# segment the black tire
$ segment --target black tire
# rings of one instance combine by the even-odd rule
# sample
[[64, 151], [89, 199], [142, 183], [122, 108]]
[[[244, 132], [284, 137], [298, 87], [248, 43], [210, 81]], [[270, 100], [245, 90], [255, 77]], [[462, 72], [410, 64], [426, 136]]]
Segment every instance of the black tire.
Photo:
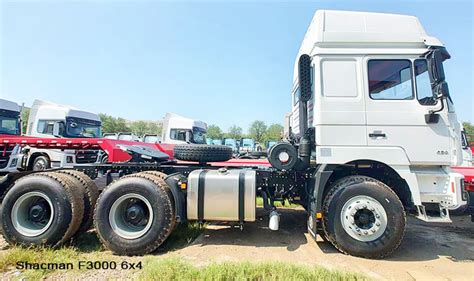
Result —
[[[73, 188], [71, 181], [55, 173], [40, 173], [26, 176], [16, 181], [4, 198], [1, 211], [2, 221], [3, 236], [6, 241], [11, 244], [16, 244], [24, 246], [58, 246], [70, 239], [77, 230], [79, 225], [78, 221], [82, 218], [83, 210], [82, 202]], [[51, 205], [54, 212], [49, 228], [45, 226], [45, 231], [35, 236], [24, 235], [17, 230], [14, 225], [12, 215], [15, 204], [23, 195], [31, 194], [33, 192], [40, 192], [53, 203]]]
[[80, 186], [79, 190], [81, 191], [84, 204], [84, 214], [83, 219], [79, 228], [77, 234], [88, 231], [91, 227], [93, 223], [93, 216], [94, 210], [97, 200], [99, 196], [99, 191], [97, 185], [85, 174], [79, 171], [73, 170], [60, 170], [59, 173], [65, 174], [70, 176], [76, 181], [76, 185]]
[[48, 169], [51, 168], [51, 164], [50, 159], [46, 156], [37, 156], [34, 160], [31, 167], [32, 171], [43, 171]]
[[181, 144], [183, 145], [174, 145], [174, 157], [179, 160], [188, 161], [192, 161], [204, 163], [205, 162], [221, 162], [226, 161], [232, 158], [232, 148], [227, 146], [221, 145]]
[[169, 235], [173, 229], [177, 226], [176, 221], [176, 212], [175, 214], [176, 209], [174, 199], [174, 197], [171, 191], [169, 186], [164, 182], [164, 180], [168, 175], [164, 173], [157, 171], [143, 171], [143, 172], [138, 173], [142, 175], [155, 177], [157, 178], [153, 179], [155, 182], [159, 181], [161, 186], [163, 186], [171, 200], [172, 206], [172, 218], [173, 216], [172, 224]]
[[[100, 239], [105, 246], [113, 252], [120, 255], [141, 255], [149, 253], [157, 249], [165, 240], [169, 235], [174, 225], [172, 198], [167, 193], [164, 181], [155, 176], [143, 174], [139, 173], [119, 179], [106, 187], [99, 197], [94, 214], [94, 222], [96, 230]], [[137, 237], [130, 238], [119, 234], [112, 226], [109, 220], [109, 215], [115, 203], [120, 201], [122, 197], [127, 195], [140, 196], [148, 201], [154, 218], [146, 232]]]
[[[323, 208], [323, 230], [326, 237], [338, 250], [346, 254], [367, 258], [379, 259], [387, 256], [397, 249], [401, 242], [405, 232], [406, 219], [403, 206], [397, 195], [388, 186], [381, 182], [372, 178], [364, 176], [348, 176], [333, 183], [328, 193], [325, 197]], [[370, 206], [366, 208], [364, 199], [355, 202], [364, 204], [363, 208], [359, 209], [359, 207], [352, 209], [358, 211], [350, 211], [354, 219], [360, 211], [368, 212], [370, 207], [374, 205], [374, 201], [379, 203], [386, 215], [386, 227], [377, 229], [378, 237], [374, 236], [372, 240], [368, 241], [362, 241], [353, 237], [344, 228], [342, 220], [343, 209], [345, 204], [359, 197], [375, 199]], [[370, 237], [372, 228], [358, 227], [359, 220], [356, 224], [352, 223], [354, 228], [352, 235], [358, 236], [355, 233], [356, 229], [361, 230], [366, 234], [369, 233], [366, 239], [371, 239]], [[346, 227], [352, 229], [348, 223]], [[371, 222], [373, 227], [375, 222]]]

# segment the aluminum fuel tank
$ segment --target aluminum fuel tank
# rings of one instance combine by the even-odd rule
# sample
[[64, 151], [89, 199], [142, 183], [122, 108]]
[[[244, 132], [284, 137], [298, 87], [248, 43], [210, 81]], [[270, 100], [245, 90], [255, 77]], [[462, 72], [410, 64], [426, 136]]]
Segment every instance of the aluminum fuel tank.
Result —
[[255, 221], [256, 203], [256, 171], [248, 169], [231, 169], [221, 168], [217, 170], [196, 170], [191, 172], [188, 177], [187, 200], [187, 216], [188, 220], [209, 221], [233, 221], [250, 222]]

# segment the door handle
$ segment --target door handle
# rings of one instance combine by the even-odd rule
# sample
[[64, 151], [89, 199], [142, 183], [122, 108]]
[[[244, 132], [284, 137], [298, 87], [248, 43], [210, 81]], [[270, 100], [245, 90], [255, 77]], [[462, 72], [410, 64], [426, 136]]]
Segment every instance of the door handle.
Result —
[[385, 138], [386, 136], [386, 134], [385, 133], [377, 132], [378, 133], [372, 132], [374, 133], [369, 133], [369, 137], [374, 138], [381, 137]]

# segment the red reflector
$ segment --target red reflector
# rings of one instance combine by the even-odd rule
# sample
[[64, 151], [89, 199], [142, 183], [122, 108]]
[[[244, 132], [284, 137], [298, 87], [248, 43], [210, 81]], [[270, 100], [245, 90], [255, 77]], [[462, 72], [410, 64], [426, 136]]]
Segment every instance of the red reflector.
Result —
[[455, 187], [454, 182], [451, 182], [452, 193], [455, 193]]

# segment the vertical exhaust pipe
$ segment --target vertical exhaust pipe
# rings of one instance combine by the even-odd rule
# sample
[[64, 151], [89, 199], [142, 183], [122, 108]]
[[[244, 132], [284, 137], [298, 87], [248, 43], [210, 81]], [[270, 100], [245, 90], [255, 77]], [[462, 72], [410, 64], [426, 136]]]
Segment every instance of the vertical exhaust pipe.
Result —
[[304, 169], [310, 166], [311, 147], [313, 143], [312, 139], [311, 134], [313, 134], [313, 130], [308, 130], [308, 102], [312, 96], [312, 89], [311, 58], [308, 54], [304, 54], [300, 56], [298, 64], [299, 89], [300, 93], [299, 97], [300, 105], [299, 116], [300, 138], [298, 151], [299, 155], [299, 162], [298, 169]]

